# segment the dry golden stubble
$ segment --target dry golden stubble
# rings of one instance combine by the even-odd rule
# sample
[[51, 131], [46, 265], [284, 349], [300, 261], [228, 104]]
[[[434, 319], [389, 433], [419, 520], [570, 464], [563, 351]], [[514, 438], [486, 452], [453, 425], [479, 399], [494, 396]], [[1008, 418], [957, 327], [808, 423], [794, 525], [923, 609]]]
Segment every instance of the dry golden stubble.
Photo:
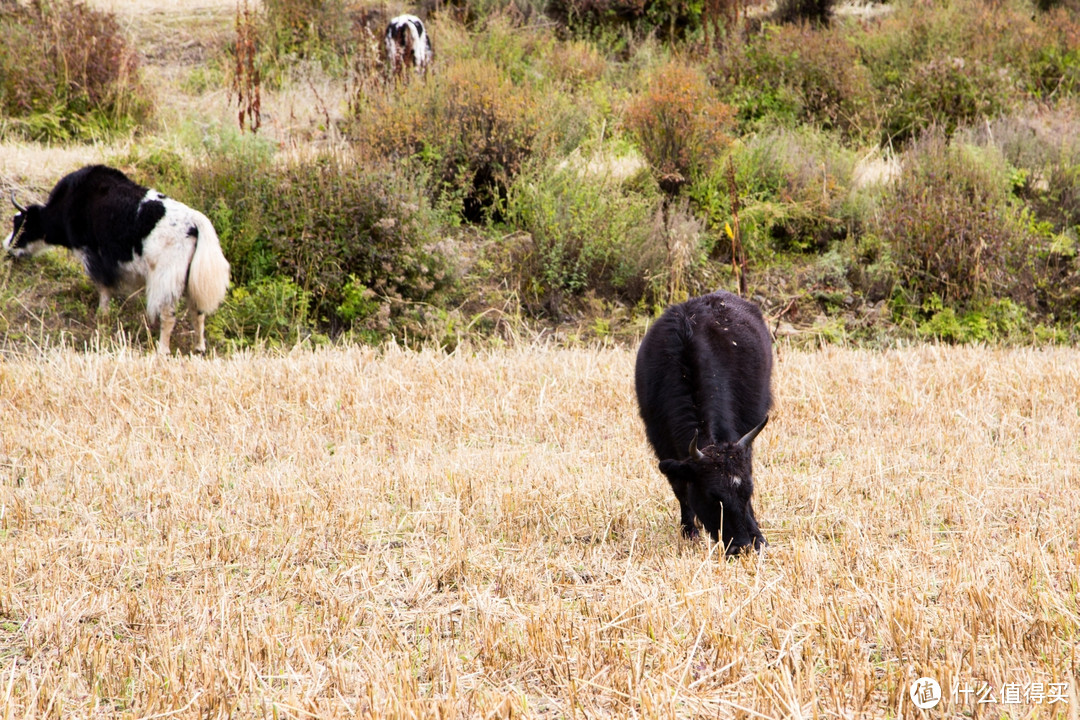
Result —
[[[777, 408], [756, 446], [756, 506], [771, 547], [762, 555], [726, 563], [705, 543], [680, 540], [674, 499], [655, 466], [636, 415], [630, 349], [561, 349], [537, 345], [502, 351], [408, 352], [394, 347], [161, 360], [119, 349], [83, 354], [62, 350], [7, 358], [0, 371], [0, 717], [206, 717], [507, 716], [914, 717], [909, 684], [924, 674], [942, 682], [946, 717], [973, 710], [974, 697], [951, 699], [950, 682], [1009, 685], [1075, 683], [1080, 610], [1078, 490], [1080, 354], [1071, 349], [920, 348], [887, 352], [782, 350], [774, 379]], [[1075, 694], [1065, 703], [998, 704], [994, 712], [1015, 717], [1075, 717]]]

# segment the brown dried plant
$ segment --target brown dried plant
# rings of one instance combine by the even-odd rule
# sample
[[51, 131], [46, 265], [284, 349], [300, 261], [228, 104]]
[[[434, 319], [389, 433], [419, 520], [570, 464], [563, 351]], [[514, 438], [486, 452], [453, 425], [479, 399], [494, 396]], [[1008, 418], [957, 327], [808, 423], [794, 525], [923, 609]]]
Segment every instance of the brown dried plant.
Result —
[[237, 4], [235, 25], [237, 38], [236, 45], [234, 72], [231, 91], [235, 94], [239, 108], [238, 121], [242, 131], [248, 126], [254, 134], [261, 128], [261, 80], [256, 58], [258, 54], [258, 31], [256, 19], [246, 0], [240, 0]]

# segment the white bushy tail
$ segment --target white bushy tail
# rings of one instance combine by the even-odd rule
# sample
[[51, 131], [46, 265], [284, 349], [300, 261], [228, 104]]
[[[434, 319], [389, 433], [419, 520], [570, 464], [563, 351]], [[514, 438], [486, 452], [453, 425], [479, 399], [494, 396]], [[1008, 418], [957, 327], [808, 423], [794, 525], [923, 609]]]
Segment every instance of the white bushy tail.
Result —
[[198, 238], [188, 272], [187, 287], [187, 296], [198, 312], [208, 314], [216, 310], [225, 297], [229, 283], [230, 266], [222, 252], [217, 234], [208, 218], [200, 213], [195, 212], [198, 229]]

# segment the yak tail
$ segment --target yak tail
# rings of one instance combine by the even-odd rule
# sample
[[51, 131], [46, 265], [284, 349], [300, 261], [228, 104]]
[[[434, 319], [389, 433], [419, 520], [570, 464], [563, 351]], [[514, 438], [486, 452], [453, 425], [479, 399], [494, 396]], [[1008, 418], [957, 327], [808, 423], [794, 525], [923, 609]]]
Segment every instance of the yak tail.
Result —
[[230, 266], [221, 249], [218, 236], [208, 218], [200, 213], [195, 212], [198, 235], [195, 248], [188, 271], [187, 288], [187, 296], [198, 312], [208, 314], [216, 310], [225, 297], [229, 283]]

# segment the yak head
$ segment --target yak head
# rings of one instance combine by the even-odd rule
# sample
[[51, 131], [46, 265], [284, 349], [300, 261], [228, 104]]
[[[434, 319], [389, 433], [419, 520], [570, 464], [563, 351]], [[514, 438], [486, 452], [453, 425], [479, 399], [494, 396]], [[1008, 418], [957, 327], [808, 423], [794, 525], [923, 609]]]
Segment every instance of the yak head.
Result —
[[13, 204], [17, 211], [13, 221], [12, 233], [5, 238], [3, 248], [17, 257], [35, 254], [46, 248], [44, 240], [45, 230], [41, 216], [42, 206], [38, 205], [32, 205], [28, 208], [20, 205], [16, 199], [14, 191], [12, 191], [11, 198]]
[[658, 466], [675, 488], [685, 488], [683, 496], [714, 542], [722, 541], [728, 555], [735, 555], [751, 547], [758, 551], [767, 543], [758, 526], [751, 503], [753, 491], [752, 466], [752, 442], [768, 421], [767, 416], [762, 422], [737, 441], [712, 444], [698, 449], [696, 433], [691, 443], [687, 460], [665, 459]]

